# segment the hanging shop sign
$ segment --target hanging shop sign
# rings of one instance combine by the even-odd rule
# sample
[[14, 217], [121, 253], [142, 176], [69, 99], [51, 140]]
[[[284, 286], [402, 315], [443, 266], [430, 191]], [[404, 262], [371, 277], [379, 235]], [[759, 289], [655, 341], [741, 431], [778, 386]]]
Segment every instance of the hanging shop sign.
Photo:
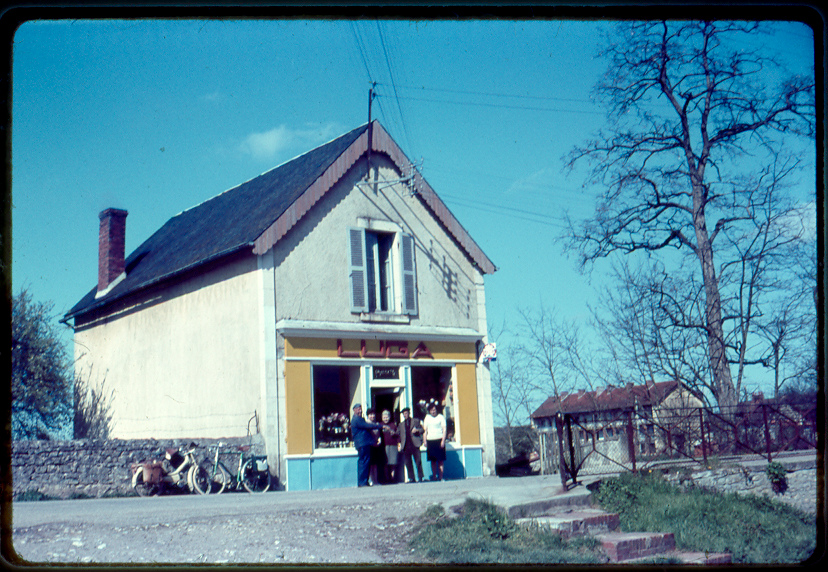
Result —
[[342, 346], [342, 340], [337, 338], [337, 356], [343, 358], [359, 358], [364, 359], [368, 358], [373, 359], [379, 358], [402, 359], [434, 358], [426, 345], [422, 342], [415, 348], [413, 352], [409, 352], [408, 341], [379, 340], [379, 350], [367, 350], [366, 340], [360, 340], [360, 350], [344, 350]]
[[493, 361], [497, 361], [497, 351], [495, 343], [487, 343], [483, 348], [480, 354], [478, 362], [480, 363]]

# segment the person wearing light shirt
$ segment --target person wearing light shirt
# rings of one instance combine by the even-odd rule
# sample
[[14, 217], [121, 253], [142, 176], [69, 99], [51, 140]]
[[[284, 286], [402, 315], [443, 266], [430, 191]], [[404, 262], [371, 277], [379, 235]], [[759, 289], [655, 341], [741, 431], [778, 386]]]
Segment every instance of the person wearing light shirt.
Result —
[[446, 457], [445, 448], [446, 437], [447, 433], [446, 428], [446, 420], [444, 416], [438, 412], [436, 403], [432, 403], [429, 407], [428, 414], [422, 423], [425, 430], [425, 437], [427, 445], [427, 458], [431, 462], [432, 474], [431, 479], [443, 481], [444, 462]]

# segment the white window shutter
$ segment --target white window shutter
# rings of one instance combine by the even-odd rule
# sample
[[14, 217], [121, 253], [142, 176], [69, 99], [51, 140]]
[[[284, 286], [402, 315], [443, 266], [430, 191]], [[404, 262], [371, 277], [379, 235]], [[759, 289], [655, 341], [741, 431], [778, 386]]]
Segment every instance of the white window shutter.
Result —
[[367, 292], [366, 259], [364, 229], [360, 228], [349, 228], [349, 276], [351, 300], [351, 313], [367, 312], [368, 307]]
[[415, 242], [413, 236], [406, 234], [401, 234], [401, 250], [402, 252], [401, 261], [403, 292], [403, 297], [402, 302], [404, 314], [413, 315], [418, 315], [417, 300], [417, 290], [415, 256]]

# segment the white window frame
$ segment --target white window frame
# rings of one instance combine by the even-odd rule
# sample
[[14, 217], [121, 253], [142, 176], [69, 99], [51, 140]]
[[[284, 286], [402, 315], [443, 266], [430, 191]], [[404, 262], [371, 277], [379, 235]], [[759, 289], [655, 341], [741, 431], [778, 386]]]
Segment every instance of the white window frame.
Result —
[[[393, 222], [359, 218], [357, 226], [348, 228], [350, 307], [352, 313], [393, 316], [414, 315], [418, 314], [416, 268], [416, 246], [413, 236], [404, 232], [400, 226]], [[366, 233], [393, 234], [390, 252], [391, 259], [388, 269], [390, 274], [385, 285], [388, 292], [388, 309], [384, 311], [369, 307], [368, 256], [368, 241]], [[382, 294], [377, 257], [374, 255], [375, 297], [378, 305]]]

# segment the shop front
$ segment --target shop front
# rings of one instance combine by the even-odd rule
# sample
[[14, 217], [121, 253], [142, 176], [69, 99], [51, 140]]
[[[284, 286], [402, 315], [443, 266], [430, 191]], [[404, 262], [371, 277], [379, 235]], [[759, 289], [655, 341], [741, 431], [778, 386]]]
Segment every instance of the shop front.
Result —
[[[377, 420], [386, 409], [396, 423], [400, 421], [402, 408], [409, 407], [413, 416], [422, 419], [427, 415], [424, 406], [430, 399], [441, 403], [448, 427], [445, 469], [445, 479], [456, 479], [483, 476], [483, 466], [475, 342], [465, 340], [398, 340], [286, 337], [284, 357], [286, 456], [286, 490], [311, 490], [357, 486], [356, 452], [350, 440], [349, 422], [354, 404], [361, 403], [365, 409], [372, 407], [377, 410]], [[421, 452], [426, 479], [431, 476], [423, 445]]]

